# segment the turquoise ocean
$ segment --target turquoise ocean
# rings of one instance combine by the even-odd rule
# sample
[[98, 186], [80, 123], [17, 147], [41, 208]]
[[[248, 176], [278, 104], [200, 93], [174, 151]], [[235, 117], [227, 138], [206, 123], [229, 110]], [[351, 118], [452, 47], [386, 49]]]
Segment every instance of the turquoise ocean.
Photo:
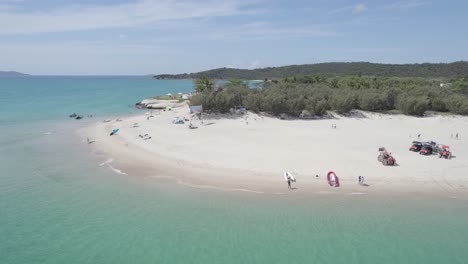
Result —
[[[193, 91], [193, 82], [184, 80], [169, 81], [138, 77], [61, 77], [0, 78], [0, 264], [58, 263], [302, 263], [468, 263], [468, 201], [412, 195], [407, 197], [327, 194], [277, 196], [265, 194], [242, 193], [190, 188], [171, 181], [116, 173], [105, 166], [99, 166], [100, 162], [74, 132], [90, 122], [139, 112], [131, 106], [139, 100], [155, 95]], [[92, 116], [78, 121], [67, 117], [73, 112]]]

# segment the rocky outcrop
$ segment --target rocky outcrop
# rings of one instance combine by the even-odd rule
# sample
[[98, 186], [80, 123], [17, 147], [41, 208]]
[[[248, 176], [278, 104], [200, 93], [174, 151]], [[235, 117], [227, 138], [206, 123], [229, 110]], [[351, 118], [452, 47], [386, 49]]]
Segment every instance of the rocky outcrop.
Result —
[[165, 109], [169, 107], [174, 108], [182, 106], [186, 104], [185, 102], [181, 102], [178, 100], [170, 100], [150, 99], [146, 99], [135, 104], [135, 107], [141, 109]]

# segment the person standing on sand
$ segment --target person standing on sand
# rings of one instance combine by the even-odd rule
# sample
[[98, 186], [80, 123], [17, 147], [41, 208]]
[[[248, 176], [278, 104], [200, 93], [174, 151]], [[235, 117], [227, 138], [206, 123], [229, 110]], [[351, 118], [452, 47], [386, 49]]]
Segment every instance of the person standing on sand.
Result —
[[291, 176], [287, 171], [285, 174], [285, 177], [288, 185], [288, 189], [292, 190], [290, 189], [292, 189], [291, 183], [293, 180]]

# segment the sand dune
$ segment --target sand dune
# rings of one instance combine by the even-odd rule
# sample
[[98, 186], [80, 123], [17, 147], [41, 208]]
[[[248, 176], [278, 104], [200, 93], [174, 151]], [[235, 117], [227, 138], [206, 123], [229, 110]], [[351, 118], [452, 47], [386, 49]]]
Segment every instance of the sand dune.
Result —
[[[191, 118], [187, 107], [183, 107], [156, 115], [148, 120], [145, 114], [124, 118], [122, 122], [97, 123], [81, 131], [82, 136], [96, 139], [93, 147], [105, 152], [116, 160], [124, 171], [128, 170], [132, 174], [169, 176], [186, 183], [278, 193], [288, 192], [282, 176], [284, 171], [292, 171], [298, 180], [295, 193], [317, 192], [369, 193], [430, 193], [460, 197], [468, 197], [468, 141], [464, 140], [462, 132], [468, 130], [468, 118], [456, 116], [440, 116], [420, 118], [397, 115], [384, 115], [365, 112], [366, 118], [339, 117], [327, 120], [281, 120], [249, 113], [243, 116], [211, 116], [202, 121], [191, 119], [198, 129], [189, 129], [187, 124], [172, 124], [175, 116]], [[439, 159], [437, 155], [424, 156], [408, 151], [411, 141], [416, 140], [419, 133], [422, 140], [430, 140], [450, 145], [455, 156], [452, 160]], [[386, 147], [397, 160], [397, 166], [384, 166], [377, 161], [378, 147]], [[341, 188], [330, 188], [325, 179], [327, 171], [335, 171], [342, 183]], [[360, 175], [364, 176], [369, 187], [358, 186], [356, 179]], [[108, 136], [114, 127], [121, 129], [116, 136]], [[152, 139], [145, 140], [138, 135], [149, 135]], [[460, 139], [451, 138], [460, 132]], [[331, 129], [334, 123], [337, 129]], [[139, 127], [133, 127], [136, 122]]]

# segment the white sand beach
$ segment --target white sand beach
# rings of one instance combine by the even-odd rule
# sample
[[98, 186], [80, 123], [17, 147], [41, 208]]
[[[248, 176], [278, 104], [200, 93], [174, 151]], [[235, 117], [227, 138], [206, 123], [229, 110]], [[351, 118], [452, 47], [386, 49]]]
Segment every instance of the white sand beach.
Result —
[[[150, 118], [144, 114], [122, 118], [123, 121], [100, 122], [79, 131], [85, 141], [87, 137], [97, 141], [89, 146], [115, 160], [115, 166], [131, 175], [140, 175], [151, 177], [169, 178], [181, 183], [202, 187], [273, 193], [321, 193], [336, 192], [346, 194], [396, 194], [401, 193], [414, 194], [427, 193], [453, 197], [468, 197], [468, 139], [464, 133], [468, 128], [468, 117], [452, 116], [440, 116], [420, 118], [398, 115], [386, 115], [374, 113], [364, 113], [365, 118], [338, 117], [326, 120], [286, 120], [249, 113], [242, 116], [204, 116], [203, 123], [190, 115], [188, 107], [184, 106], [170, 111], [162, 111]], [[449, 145], [454, 156], [451, 160], [441, 159], [438, 155], [424, 156], [408, 150], [413, 140], [417, 140], [417, 134], [421, 135], [420, 141], [432, 141]], [[396, 159], [397, 166], [385, 166], [377, 161], [378, 147], [386, 147]], [[339, 188], [329, 187], [325, 175], [330, 171], [334, 171], [342, 182]], [[282, 175], [286, 171], [292, 172], [297, 179], [294, 191], [289, 191]], [[189, 123], [181, 124], [172, 124], [175, 117], [188, 118], [198, 129], [188, 129]], [[364, 176], [367, 186], [358, 185], [358, 176]], [[119, 128], [119, 132], [113, 136], [108, 135], [114, 128]], [[458, 132], [459, 139], [454, 138]]]

